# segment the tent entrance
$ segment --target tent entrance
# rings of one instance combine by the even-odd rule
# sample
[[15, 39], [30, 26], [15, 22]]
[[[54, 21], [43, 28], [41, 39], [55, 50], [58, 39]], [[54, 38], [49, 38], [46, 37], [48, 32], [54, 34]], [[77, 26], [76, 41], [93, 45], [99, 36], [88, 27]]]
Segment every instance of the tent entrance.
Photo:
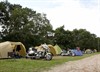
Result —
[[17, 45], [16, 47], [16, 51], [18, 51], [18, 53], [21, 49], [20, 45]]

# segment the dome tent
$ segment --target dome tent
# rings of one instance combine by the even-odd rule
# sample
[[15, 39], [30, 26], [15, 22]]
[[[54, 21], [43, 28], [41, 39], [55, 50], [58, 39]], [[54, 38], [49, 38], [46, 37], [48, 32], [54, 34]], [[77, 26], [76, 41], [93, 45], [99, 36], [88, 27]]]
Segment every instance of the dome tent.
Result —
[[12, 53], [14, 49], [15, 51], [19, 50], [19, 53], [23, 58], [26, 54], [26, 50], [24, 45], [20, 42], [13, 42], [8, 41], [0, 43], [0, 58], [9, 58], [9, 53]]
[[54, 46], [54, 50], [55, 49], [57, 55], [61, 54], [62, 50], [57, 44]]
[[48, 45], [49, 48], [51, 53], [54, 55], [56, 55], [56, 52], [53, 46], [52, 45]]
[[86, 54], [90, 54], [94, 52], [90, 49], [86, 49], [85, 52]]
[[73, 50], [73, 51], [76, 56], [82, 56], [83, 54], [81, 50]]

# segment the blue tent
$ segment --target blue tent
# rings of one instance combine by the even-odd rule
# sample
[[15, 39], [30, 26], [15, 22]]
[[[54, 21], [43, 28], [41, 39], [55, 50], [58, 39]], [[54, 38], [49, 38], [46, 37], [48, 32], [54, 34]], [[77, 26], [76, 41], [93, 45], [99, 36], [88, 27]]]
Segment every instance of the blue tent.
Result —
[[83, 54], [81, 50], [73, 50], [73, 51], [76, 56], [82, 56]]

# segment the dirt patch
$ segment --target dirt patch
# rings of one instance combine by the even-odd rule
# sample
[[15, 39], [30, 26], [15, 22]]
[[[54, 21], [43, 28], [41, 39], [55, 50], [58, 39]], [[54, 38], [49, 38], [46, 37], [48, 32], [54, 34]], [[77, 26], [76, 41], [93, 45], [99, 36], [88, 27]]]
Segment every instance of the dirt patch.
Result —
[[61, 65], [56, 66], [52, 68], [50, 69], [52, 70], [46, 71], [44, 72], [100, 72], [100, 53], [99, 55], [95, 55], [81, 60], [73, 61], [67, 62]]

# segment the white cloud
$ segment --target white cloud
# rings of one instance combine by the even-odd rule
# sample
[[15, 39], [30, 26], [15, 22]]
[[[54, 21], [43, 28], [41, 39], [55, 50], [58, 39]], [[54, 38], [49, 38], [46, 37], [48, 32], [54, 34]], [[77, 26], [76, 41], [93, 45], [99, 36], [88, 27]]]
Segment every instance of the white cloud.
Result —
[[77, 0], [80, 2], [81, 6], [90, 8], [98, 5], [98, 1], [100, 0]]
[[65, 29], [67, 29], [72, 30], [76, 28], [78, 29], [83, 28], [91, 32], [91, 33], [95, 33], [96, 35], [100, 36], [99, 29], [100, 29], [99, 26], [100, 20], [99, 22], [100, 18], [100, 11], [98, 7], [99, 6], [95, 6], [91, 8], [81, 7], [79, 0], [75, 1], [76, 0], [63, 0], [63, 4], [62, 6], [51, 9], [50, 9], [46, 11], [48, 19], [50, 19], [52, 26], [53, 24], [54, 29], [63, 25], [65, 25]]

